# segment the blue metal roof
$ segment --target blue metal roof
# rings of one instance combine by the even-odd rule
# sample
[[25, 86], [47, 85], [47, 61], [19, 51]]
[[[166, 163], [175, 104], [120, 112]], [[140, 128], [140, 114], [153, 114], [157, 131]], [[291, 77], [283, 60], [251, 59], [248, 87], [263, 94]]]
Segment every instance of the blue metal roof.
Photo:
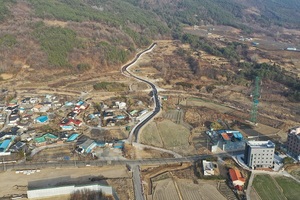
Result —
[[235, 138], [240, 139], [244, 138], [243, 137], [241, 133], [239, 132], [233, 132]]
[[8, 147], [11, 142], [11, 139], [7, 139], [5, 140], [4, 140], [0, 146], [0, 152], [5, 152], [6, 151]]
[[67, 142], [73, 141], [80, 135], [77, 133], [75, 133], [71, 135], [67, 140]]
[[49, 117], [48, 119], [48, 116], [39, 116], [41, 117], [37, 117], [36, 120], [36, 121], [40, 123], [44, 123], [44, 122], [48, 121]]

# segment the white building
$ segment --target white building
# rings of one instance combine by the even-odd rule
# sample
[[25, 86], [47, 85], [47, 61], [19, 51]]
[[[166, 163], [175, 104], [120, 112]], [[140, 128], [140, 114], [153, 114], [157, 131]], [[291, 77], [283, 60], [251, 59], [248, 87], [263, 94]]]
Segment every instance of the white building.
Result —
[[213, 163], [211, 162], [209, 162], [205, 160], [203, 160], [203, 172], [204, 176], [209, 176], [214, 175], [214, 170]]
[[246, 165], [253, 169], [256, 168], [268, 168], [273, 167], [274, 154], [275, 150], [275, 145], [272, 141], [268, 140], [269, 141], [248, 141], [246, 144], [244, 155], [244, 161]]
[[125, 102], [120, 102], [118, 106], [119, 109], [127, 109], [127, 106]]

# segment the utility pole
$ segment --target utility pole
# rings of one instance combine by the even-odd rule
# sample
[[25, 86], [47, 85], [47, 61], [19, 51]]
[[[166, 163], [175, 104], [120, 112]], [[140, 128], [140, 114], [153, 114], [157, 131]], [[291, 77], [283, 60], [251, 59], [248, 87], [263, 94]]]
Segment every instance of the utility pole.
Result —
[[257, 114], [259, 101], [260, 93], [260, 78], [257, 76], [256, 76], [254, 85], [255, 83], [254, 89], [252, 95], [253, 100], [252, 107], [250, 115], [250, 121], [254, 124], [258, 123], [257, 122]]

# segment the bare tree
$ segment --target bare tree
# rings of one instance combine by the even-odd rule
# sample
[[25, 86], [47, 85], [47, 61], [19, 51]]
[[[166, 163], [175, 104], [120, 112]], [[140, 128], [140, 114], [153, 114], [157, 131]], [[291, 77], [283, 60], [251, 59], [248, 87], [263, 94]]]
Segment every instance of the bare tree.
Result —
[[84, 189], [82, 190], [78, 190], [71, 194], [70, 200], [113, 200], [113, 197], [107, 196], [106, 196], [101, 192], [103, 191], [93, 191], [88, 189]]

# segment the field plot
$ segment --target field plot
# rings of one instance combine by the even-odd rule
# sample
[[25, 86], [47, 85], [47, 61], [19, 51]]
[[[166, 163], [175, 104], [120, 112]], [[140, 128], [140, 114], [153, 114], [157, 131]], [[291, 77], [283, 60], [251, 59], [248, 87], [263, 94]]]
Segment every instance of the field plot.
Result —
[[67, 145], [50, 148], [47, 148], [43, 150], [34, 156], [33, 155], [33, 160], [45, 161], [54, 160], [71, 160], [73, 157], [71, 153], [72, 152], [73, 144], [69, 144], [71, 145]]
[[169, 178], [164, 180], [156, 182], [154, 185], [155, 188], [158, 188], [154, 190], [153, 199], [156, 200], [180, 200], [179, 196], [177, 192], [174, 184], [172, 180], [172, 179]]
[[190, 133], [188, 129], [180, 125], [174, 123], [168, 120], [164, 120], [161, 122], [157, 123], [157, 127], [159, 131], [163, 141], [165, 147], [168, 148], [176, 147], [181, 146], [189, 146], [188, 139]]
[[181, 109], [180, 111], [176, 109], [177, 110], [169, 110], [163, 114], [163, 117], [172, 121], [176, 123], [180, 123], [182, 120], [182, 113]]
[[282, 191], [282, 187], [281, 189], [274, 181], [270, 175], [256, 175], [253, 182], [253, 186], [262, 200], [279, 200], [286, 199]]
[[211, 182], [209, 181], [198, 184], [193, 184], [192, 181], [187, 181], [181, 181], [178, 183], [179, 189], [181, 193], [183, 199], [194, 200], [214, 200], [216, 199], [221, 200], [226, 199], [217, 189], [217, 183], [215, 182]]
[[156, 122], [150, 122], [143, 130], [140, 138], [140, 142], [146, 144], [147, 144], [159, 147], [163, 147], [163, 142], [160, 135], [159, 131], [157, 127]]
[[162, 120], [164, 121], [156, 122], [152, 122], [148, 124], [145, 128], [142, 133], [141, 138], [142, 143], [148, 144], [152, 144], [155, 146], [159, 146], [163, 145], [166, 148], [170, 148], [182, 146], [189, 146], [188, 140], [190, 133], [188, 129], [181, 125], [175, 123], [169, 120]]
[[285, 197], [289, 200], [299, 199], [300, 195], [300, 184], [293, 180], [293, 179], [285, 177], [275, 177], [275, 179], [279, 186], [283, 189], [283, 193]]

